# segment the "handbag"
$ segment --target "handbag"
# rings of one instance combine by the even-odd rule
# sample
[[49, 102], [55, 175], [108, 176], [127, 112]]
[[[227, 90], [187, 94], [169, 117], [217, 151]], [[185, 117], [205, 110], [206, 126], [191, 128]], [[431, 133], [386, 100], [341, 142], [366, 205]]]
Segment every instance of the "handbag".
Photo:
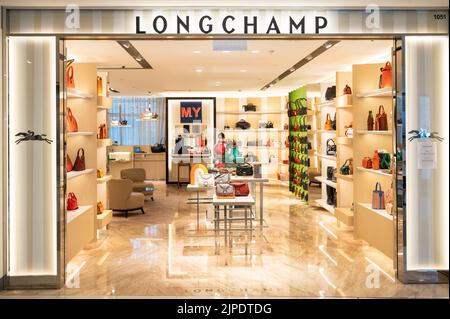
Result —
[[103, 94], [103, 83], [102, 78], [101, 76], [97, 76], [97, 94], [98, 96], [102, 96]]
[[78, 209], [78, 205], [76, 196], [73, 192], [69, 192], [68, 194], [67, 203], [67, 210], [70, 211]]
[[243, 119], [242, 119], [238, 121], [235, 126], [236, 128], [245, 130], [250, 128], [251, 126], [251, 124]]
[[101, 201], [97, 203], [97, 215], [99, 215], [103, 213], [104, 211], [104, 207]]
[[83, 171], [86, 169], [85, 164], [85, 157], [84, 150], [83, 148], [79, 148], [77, 152], [77, 156], [73, 166], [73, 170], [76, 171]]
[[119, 122], [121, 126], [122, 124], [124, 126], [128, 124], [128, 122], [125, 118], [124, 120], [120, 120]]
[[374, 153], [374, 155], [372, 159], [372, 168], [376, 170], [380, 169], [380, 157], [377, 150], [375, 150]]
[[253, 176], [253, 169], [252, 165], [248, 163], [243, 163], [245, 164], [241, 164], [236, 167], [236, 175], [239, 176]]
[[382, 185], [378, 182], [377, 181], [375, 188], [375, 190], [373, 190], [372, 199], [372, 209], [385, 209], [385, 200], [384, 191], [382, 191], [381, 186]]
[[380, 169], [390, 169], [390, 154], [385, 151], [379, 151], [378, 154], [380, 158]]
[[326, 154], [329, 155], [336, 156], [336, 145], [333, 139], [331, 138], [329, 138], [326, 143]]
[[350, 96], [352, 93], [352, 91], [349, 85], [346, 85], [344, 89], [343, 90], [343, 94], [345, 95], [349, 94]]
[[258, 128], [263, 129], [267, 128], [267, 125], [265, 121], [259, 121], [258, 126]]
[[328, 101], [329, 101], [333, 100], [336, 96], [336, 86], [331, 86], [327, 88], [325, 95], [325, 99]]
[[244, 182], [232, 182], [231, 185], [233, 185], [234, 189], [235, 196], [237, 197], [241, 197], [248, 196], [250, 192], [249, 188], [248, 183]]
[[217, 197], [222, 198], [234, 198], [235, 196], [235, 190], [233, 185], [229, 183], [218, 183], [220, 184], [216, 184], [216, 193]]
[[103, 178], [105, 176], [104, 173], [103, 169], [102, 168], [98, 168], [96, 174], [97, 174], [97, 178]]
[[229, 183], [230, 181], [230, 174], [228, 173], [221, 173], [214, 178], [216, 184], [220, 184]]
[[331, 121], [331, 116], [328, 112], [326, 115], [326, 119], [324, 129], [327, 130], [333, 130], [332, 119]]
[[166, 152], [166, 147], [164, 143], [164, 138], [161, 138], [160, 142], [156, 144], [151, 146], [151, 152], [154, 153], [162, 153]]
[[369, 111], [367, 121], [367, 130], [369, 131], [373, 131], [374, 129], [374, 120], [372, 111]]
[[328, 185], [326, 185], [327, 200], [327, 204], [336, 207], [337, 205], [337, 196], [336, 189]]
[[336, 130], [336, 114], [335, 112], [334, 117], [332, 123], [332, 129], [335, 130]]
[[245, 112], [256, 112], [256, 105], [252, 104], [253, 103], [248, 103], [248, 104], [241, 106], [243, 107]]
[[340, 168], [340, 174], [343, 175], [351, 175], [352, 171], [349, 161], [351, 162], [350, 158], [349, 160], [348, 158]]
[[252, 154], [253, 153], [248, 153], [246, 157], [246, 162], [256, 162], [257, 160], [256, 155]]
[[380, 68], [381, 73], [379, 83], [379, 88], [382, 89], [380, 88], [392, 87], [392, 67], [390, 62], [388, 61], [387, 61], [384, 67]]
[[75, 88], [74, 70], [73, 65], [68, 65], [66, 71], [66, 87], [69, 88]]
[[394, 199], [393, 184], [392, 182], [391, 185], [389, 189], [385, 192], [385, 208], [388, 214], [392, 215], [392, 211]]
[[274, 125], [272, 121], [267, 121], [266, 124], [266, 128], [269, 129], [273, 129], [274, 127]]
[[362, 167], [367, 169], [371, 169], [372, 167], [372, 161], [370, 157], [364, 157], [362, 160]]
[[344, 126], [345, 132], [345, 136], [351, 138], [353, 138], [353, 131], [352, 122], [350, 125], [346, 126]]
[[67, 132], [77, 132], [78, 130], [78, 125], [76, 120], [70, 108], [68, 106], [67, 111], [66, 122], [67, 128]]
[[198, 174], [198, 178], [196, 179], [198, 187], [199, 186], [207, 187], [209, 186], [213, 186], [214, 184], [214, 176], [211, 174]]
[[387, 114], [385, 113], [384, 106], [380, 104], [378, 112], [375, 119], [375, 130], [386, 131], [388, 130]]
[[107, 133], [106, 124], [102, 124], [99, 126], [99, 130], [98, 139], [106, 139], [107, 137]]
[[329, 180], [333, 182], [336, 182], [336, 175], [337, 169], [335, 167], [329, 166], [327, 168], [327, 180]]
[[69, 172], [73, 170], [73, 165], [68, 154], [66, 156], [66, 172]]

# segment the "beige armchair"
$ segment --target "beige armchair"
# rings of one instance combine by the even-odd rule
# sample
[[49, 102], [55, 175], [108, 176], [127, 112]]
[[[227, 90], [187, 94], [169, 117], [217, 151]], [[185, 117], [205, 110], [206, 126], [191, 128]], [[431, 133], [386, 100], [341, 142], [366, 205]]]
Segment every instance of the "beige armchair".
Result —
[[108, 194], [109, 208], [114, 211], [126, 212], [125, 215], [128, 219], [128, 212], [131, 211], [140, 210], [144, 214], [145, 212], [143, 208], [144, 204], [144, 195], [140, 193], [133, 192], [133, 182], [128, 179], [113, 179], [108, 182]]
[[152, 201], [154, 200], [153, 195], [154, 188], [154, 184], [150, 181], [146, 181], [145, 169], [139, 168], [132, 168], [128, 169], [121, 170], [121, 179], [130, 179], [133, 183], [133, 191], [141, 193], [146, 196], [150, 196]]

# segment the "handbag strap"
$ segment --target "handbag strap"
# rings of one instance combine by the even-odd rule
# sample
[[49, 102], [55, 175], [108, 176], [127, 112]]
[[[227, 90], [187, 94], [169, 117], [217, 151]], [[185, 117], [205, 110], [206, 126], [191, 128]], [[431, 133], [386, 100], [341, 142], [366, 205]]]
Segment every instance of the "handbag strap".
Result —
[[73, 67], [74, 66], [70, 65], [67, 67], [67, 71], [69, 79], [72, 80], [74, 75], [74, 72]]
[[70, 107], [67, 107], [67, 112], [69, 117], [73, 117], [72, 111], [71, 111]]
[[383, 69], [383, 71], [386, 70], [390, 70], [391, 68], [391, 62], [389, 61], [387, 61]]
[[381, 192], [382, 191], [381, 186], [382, 185], [378, 182], [377, 182], [375, 187], [375, 191], [377, 191]]
[[331, 116], [328, 112], [326, 116], [326, 121], [329, 121], [327, 120], [331, 121]]
[[349, 159], [347, 159], [341, 167], [342, 168], [346, 166], [347, 166], [349, 165], [345, 165], [348, 163]]

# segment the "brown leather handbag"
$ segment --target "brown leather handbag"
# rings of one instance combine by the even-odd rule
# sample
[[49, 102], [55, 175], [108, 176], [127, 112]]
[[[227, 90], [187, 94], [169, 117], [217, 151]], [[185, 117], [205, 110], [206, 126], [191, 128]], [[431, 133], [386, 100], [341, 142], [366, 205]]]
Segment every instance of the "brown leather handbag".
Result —
[[351, 95], [352, 93], [352, 91], [349, 85], [346, 85], [344, 89], [343, 88], [343, 93], [344, 95], [348, 94]]
[[70, 108], [68, 106], [67, 111], [66, 120], [67, 132], [77, 132], [78, 130], [78, 125], [76, 120]]
[[71, 160], [70, 159], [69, 155], [67, 153], [66, 158], [66, 172], [69, 172], [73, 170], [73, 165]]
[[234, 186], [235, 194], [235, 196], [240, 197], [248, 196], [250, 192], [249, 189], [248, 183], [244, 182], [234, 182], [230, 183]]
[[387, 114], [385, 113], [384, 106], [380, 104], [378, 112], [375, 119], [375, 130], [383, 131], [387, 131], [388, 129], [388, 127]]
[[372, 168], [372, 159], [369, 157], [364, 157], [362, 160], [362, 164], [363, 168], [370, 169]]
[[97, 203], [97, 215], [99, 215], [103, 213], [104, 211], [104, 207], [101, 201]]
[[378, 209], [382, 210], [385, 209], [385, 198], [384, 191], [382, 191], [381, 186], [382, 185], [378, 182], [377, 181], [374, 191], [373, 189], [372, 202], [372, 209]]
[[86, 169], [85, 162], [85, 153], [83, 148], [79, 148], [77, 152], [77, 157], [73, 166], [73, 170], [76, 171], [82, 171]]
[[327, 112], [326, 119], [324, 129], [327, 130], [333, 130], [333, 122], [331, 118], [331, 115], [328, 113]]
[[102, 96], [103, 94], [103, 83], [102, 78], [101, 76], [97, 76], [97, 94], [98, 96]]
[[106, 124], [102, 124], [99, 126], [99, 130], [98, 139], [106, 139], [107, 137], [107, 135]]
[[73, 65], [69, 65], [67, 68], [66, 73], [66, 87], [69, 88], [75, 88], [75, 84], [74, 73]]

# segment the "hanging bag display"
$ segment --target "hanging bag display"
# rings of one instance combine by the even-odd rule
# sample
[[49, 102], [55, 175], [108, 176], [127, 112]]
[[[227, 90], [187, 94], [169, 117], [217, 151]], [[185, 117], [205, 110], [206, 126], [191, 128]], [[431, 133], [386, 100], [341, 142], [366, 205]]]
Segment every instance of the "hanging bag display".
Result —
[[67, 132], [78, 132], [78, 125], [76, 120], [70, 108], [68, 107], [67, 106], [66, 124], [67, 128]]
[[73, 170], [76, 171], [83, 171], [86, 169], [85, 164], [85, 155], [83, 147], [77, 150], [77, 156], [75, 162], [73, 166]]
[[253, 176], [253, 169], [252, 165], [248, 163], [243, 163], [245, 164], [241, 164], [236, 167], [236, 175], [239, 176]]
[[216, 184], [216, 194], [218, 198], [234, 198], [235, 196], [235, 192], [234, 187], [232, 184], [228, 183], [219, 183], [221, 184]]
[[331, 116], [328, 112], [326, 115], [326, 119], [324, 127], [325, 130], [333, 130], [333, 124], [331, 118]]
[[69, 155], [67, 153], [66, 158], [66, 172], [69, 172], [73, 170], [73, 165], [71, 160], [70, 159]]
[[249, 188], [248, 183], [244, 182], [232, 182], [231, 185], [233, 185], [234, 189], [235, 196], [237, 197], [241, 197], [248, 196], [250, 192]]
[[352, 91], [349, 85], [346, 85], [344, 89], [343, 90], [343, 94], [346, 95], [351, 95], [352, 93]]
[[103, 94], [103, 80], [101, 76], [97, 76], [97, 94], [98, 96], [102, 96]]
[[73, 192], [69, 192], [68, 194], [67, 201], [67, 210], [70, 211], [78, 209], [78, 207], [77, 198]]
[[74, 69], [72, 63], [71, 63], [67, 66], [66, 73], [66, 87], [69, 88], [75, 88], [75, 82]]
[[383, 131], [387, 131], [388, 129], [388, 127], [387, 114], [385, 113], [384, 106], [380, 104], [378, 112], [375, 119], [375, 130]]
[[377, 181], [375, 188], [374, 192], [373, 190], [372, 201], [372, 209], [385, 209], [385, 200], [384, 191], [382, 191], [381, 186], [382, 185], [378, 182]]
[[379, 88], [382, 89], [380, 88], [392, 87], [392, 67], [390, 62], [388, 60], [385, 65], [384, 67], [380, 68], [381, 73], [379, 83]]
[[336, 145], [333, 139], [331, 138], [329, 138], [326, 143], [326, 153], [327, 155], [336, 156]]

